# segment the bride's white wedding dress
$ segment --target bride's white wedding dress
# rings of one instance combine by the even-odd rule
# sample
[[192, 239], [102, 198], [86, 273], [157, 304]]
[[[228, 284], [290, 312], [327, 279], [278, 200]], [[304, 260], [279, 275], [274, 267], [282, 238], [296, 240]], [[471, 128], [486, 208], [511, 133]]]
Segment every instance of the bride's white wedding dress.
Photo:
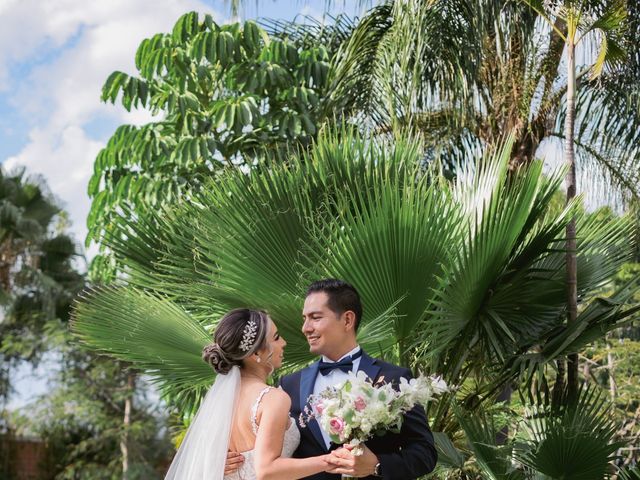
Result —
[[[256, 480], [256, 476], [254, 464], [254, 458], [255, 450], [253, 449], [242, 453], [244, 461], [240, 469], [232, 474], [224, 476], [224, 480]], [[282, 450], [281, 457], [287, 458], [292, 457], [300, 442], [300, 433], [296, 425], [294, 420], [290, 418], [289, 426], [285, 432]], [[251, 422], [253, 433], [257, 435], [259, 426], [257, 423], [257, 409], [264, 395], [274, 387], [265, 387], [259, 394], [251, 410]]]
[[[235, 366], [226, 374], [219, 374], [214, 383], [205, 396], [174, 458], [164, 480], [255, 480], [254, 450], [244, 452], [245, 461], [240, 470], [229, 476], [224, 476], [224, 471], [235, 408], [240, 389], [241, 376], [239, 367]], [[291, 421], [285, 433], [281, 457], [291, 457], [300, 442], [300, 435], [295, 421]], [[267, 387], [260, 392], [251, 410], [251, 423], [254, 433], [258, 432], [259, 426], [256, 421], [258, 407], [263, 397], [272, 387]]]

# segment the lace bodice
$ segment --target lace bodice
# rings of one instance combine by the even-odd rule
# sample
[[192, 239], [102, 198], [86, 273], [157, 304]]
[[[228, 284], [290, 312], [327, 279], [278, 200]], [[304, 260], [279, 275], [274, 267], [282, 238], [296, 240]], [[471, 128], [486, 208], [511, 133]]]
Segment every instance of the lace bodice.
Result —
[[[242, 453], [245, 459], [243, 465], [237, 472], [225, 476], [223, 480], [256, 480], [256, 475], [254, 465], [254, 456], [255, 450], [253, 449]], [[298, 446], [300, 441], [300, 433], [294, 420], [290, 418], [289, 425], [285, 432], [281, 456], [286, 458], [291, 457]], [[270, 391], [273, 387], [265, 387], [259, 394], [251, 410], [251, 424], [254, 434], [257, 434], [259, 427], [257, 423], [257, 413], [258, 407], [264, 395]]]

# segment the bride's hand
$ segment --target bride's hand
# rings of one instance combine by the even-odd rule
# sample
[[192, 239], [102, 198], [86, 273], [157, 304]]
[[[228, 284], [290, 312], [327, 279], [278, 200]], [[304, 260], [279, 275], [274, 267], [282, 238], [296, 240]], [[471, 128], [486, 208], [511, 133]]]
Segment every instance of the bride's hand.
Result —
[[327, 467], [325, 470], [326, 473], [338, 474], [343, 473], [344, 468], [341, 464], [342, 460], [341, 459], [340, 454], [350, 454], [349, 450], [343, 447], [335, 450], [325, 456], [325, 462], [327, 463]]
[[354, 455], [352, 451], [354, 447], [350, 445], [345, 446], [331, 452], [332, 458], [329, 459], [330, 463], [335, 467], [331, 473], [342, 474], [357, 478], [370, 476], [374, 473], [376, 464], [380, 462], [378, 458], [366, 445], [363, 445], [363, 452], [358, 455]]
[[344, 455], [352, 455], [351, 452], [352, 447], [350, 445], [346, 446], [343, 446], [334, 450], [329, 455], [335, 458], [344, 458]]

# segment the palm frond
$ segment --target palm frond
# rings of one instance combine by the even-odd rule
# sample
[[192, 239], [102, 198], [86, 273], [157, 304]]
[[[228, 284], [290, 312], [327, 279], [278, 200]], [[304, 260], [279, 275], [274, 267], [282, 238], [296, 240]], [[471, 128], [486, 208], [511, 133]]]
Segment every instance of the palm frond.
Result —
[[581, 479], [598, 479], [607, 478], [612, 473], [609, 465], [614, 453], [620, 444], [613, 441], [616, 428], [610, 414], [606, 399], [594, 388], [586, 388], [581, 390], [575, 404], [563, 405], [534, 405], [524, 422], [530, 439], [528, 448], [515, 453], [517, 458], [525, 465], [552, 478]]
[[488, 478], [492, 480], [516, 480], [526, 478], [522, 472], [515, 469], [512, 465], [510, 460], [512, 447], [508, 446], [498, 446], [495, 441], [498, 431], [492, 417], [475, 413], [471, 414], [456, 406], [454, 410], [457, 419], [467, 438], [469, 447], [475, 455], [475, 461], [480, 466], [483, 478]]
[[462, 469], [467, 459], [466, 455], [455, 447], [455, 446], [447, 434], [442, 432], [433, 432], [434, 439], [438, 453], [438, 466], [443, 467]]
[[[498, 291], [502, 275], [513, 276], [504, 270], [514, 252], [518, 251], [524, 227], [532, 225], [531, 216], [536, 200], [550, 200], [548, 195], [539, 196], [545, 185], [541, 180], [541, 165], [537, 164], [506, 181], [507, 169], [513, 138], [498, 149], [493, 159], [487, 159], [470, 180], [460, 176], [456, 188], [456, 196], [466, 214], [464, 240], [454, 262], [447, 266], [442, 288], [433, 304], [437, 308], [431, 312], [428, 322], [430, 344], [428, 349], [433, 354], [451, 345], [455, 339], [478, 337], [500, 359], [512, 348], [519, 330], [526, 328], [522, 319], [510, 316], [511, 324], [504, 323], [507, 318], [498, 317], [499, 303], [495, 305], [497, 309], [491, 309], [492, 296]], [[546, 253], [550, 243], [546, 243], [523, 265], [520, 257], [520, 273], [533, 268], [534, 261]], [[539, 203], [534, 210], [539, 213], [545, 210]], [[558, 228], [564, 224], [560, 220]]]
[[538, 334], [537, 338], [531, 339], [518, 351], [504, 363], [502, 372], [495, 383], [499, 385], [516, 378], [520, 378], [526, 385], [530, 385], [535, 378], [544, 382], [544, 366], [551, 361], [569, 354], [578, 352], [592, 342], [603, 337], [606, 333], [622, 326], [629, 322], [640, 309], [640, 304], [634, 301], [633, 297], [638, 288], [636, 279], [622, 286], [609, 297], [605, 298], [598, 297], [592, 300], [579, 312], [576, 322], [570, 326], [564, 325], [560, 316], [556, 326]]
[[97, 351], [134, 364], [148, 373], [161, 386], [170, 385], [172, 389], [182, 392], [184, 402], [179, 405], [187, 411], [195, 407], [202, 393], [212, 382], [215, 376], [213, 370], [201, 358], [203, 346], [211, 342], [211, 335], [186, 311], [165, 298], [129, 287], [115, 286], [88, 291], [75, 305], [74, 317], [71, 326], [72, 330], [82, 343]]
[[[317, 233], [311, 236], [308, 265], [314, 265], [314, 272], [323, 272], [324, 276], [335, 275], [357, 285], [367, 309], [367, 318], [377, 317], [394, 305], [395, 320], [387, 323], [394, 331], [392, 338], [404, 345], [413, 343], [415, 327], [421, 320], [442, 273], [442, 267], [458, 242], [459, 210], [430, 175], [422, 170], [418, 149], [409, 143], [397, 144], [387, 153], [373, 146], [357, 155], [367, 164], [368, 175], [359, 180], [358, 187], [339, 189], [328, 212], [316, 225]], [[367, 336], [361, 335], [366, 345]]]
[[623, 469], [618, 472], [618, 478], [621, 480], [640, 480], [640, 468], [635, 467], [637, 468]]
[[[371, 352], [446, 374], [457, 382], [481, 364], [502, 382], [545, 365], [562, 351], [594, 337], [600, 327], [611, 328], [623, 319], [631, 306], [622, 295], [594, 310], [585, 309], [576, 331], [563, 329], [563, 230], [570, 217], [578, 215], [581, 278], [580, 291], [585, 300], [628, 255], [631, 233], [625, 219], [602, 224], [580, 211], [577, 203], [563, 208], [552, 208], [562, 171], [545, 178], [540, 162], [513, 172], [508, 169], [512, 138], [451, 184], [436, 168], [425, 168], [420, 142], [414, 136], [399, 135], [392, 141], [367, 137], [344, 125], [334, 130], [325, 129], [309, 152], [297, 152], [245, 173], [229, 169], [178, 208], [139, 217], [104, 239], [107, 246], [117, 253], [126, 269], [123, 278], [132, 295], [99, 293], [88, 297], [76, 314], [78, 324], [100, 324], [102, 315], [111, 322], [111, 332], [130, 330], [132, 320], [116, 305], [129, 303], [149, 325], [157, 321], [155, 343], [174, 328], [165, 323], [190, 324], [201, 332], [209, 331], [224, 312], [240, 305], [268, 310], [288, 343], [285, 370], [302, 367], [313, 358], [301, 330], [300, 313], [306, 284], [321, 277], [341, 277], [357, 286], [363, 299], [365, 311], [359, 341]], [[137, 358], [124, 345], [113, 351], [152, 370], [160, 368], [152, 348], [138, 351]], [[123, 338], [88, 329], [85, 338], [103, 349]], [[166, 393], [179, 399], [186, 382], [166, 382]], [[160, 304], [166, 308], [165, 319], [158, 319]], [[541, 353], [529, 354], [534, 345], [540, 345]]]
[[260, 19], [259, 23], [270, 36], [290, 40], [296, 44], [308, 48], [318, 45], [324, 45], [333, 55], [349, 37], [355, 27], [357, 21], [342, 13], [335, 16], [325, 14], [324, 21], [320, 21], [314, 17], [303, 15], [298, 15], [291, 21], [279, 20], [268, 18]]
[[[576, 147], [581, 156], [580, 178], [584, 190], [588, 187], [596, 192], [598, 198], [610, 200], [613, 194], [609, 187], [613, 184], [616, 188], [613, 192], [619, 192], [621, 199], [618, 204], [627, 204], [630, 199], [640, 197], [640, 171], [637, 166], [640, 155], [640, 116], [638, 108], [640, 95], [637, 85], [621, 89], [612, 81], [597, 82], [593, 81], [582, 85], [578, 92], [576, 103]], [[556, 121], [556, 132], [560, 132], [567, 112], [561, 108]], [[563, 139], [563, 134], [553, 134]]]

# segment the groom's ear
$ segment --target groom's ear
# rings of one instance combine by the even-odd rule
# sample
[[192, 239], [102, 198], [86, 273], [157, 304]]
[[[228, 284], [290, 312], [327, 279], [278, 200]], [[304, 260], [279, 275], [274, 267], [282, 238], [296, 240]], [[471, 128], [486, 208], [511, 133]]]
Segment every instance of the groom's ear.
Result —
[[345, 327], [349, 330], [353, 330], [351, 331], [355, 332], [356, 322], [356, 316], [354, 312], [350, 310], [346, 310], [342, 315], [343, 319], [345, 322]]

